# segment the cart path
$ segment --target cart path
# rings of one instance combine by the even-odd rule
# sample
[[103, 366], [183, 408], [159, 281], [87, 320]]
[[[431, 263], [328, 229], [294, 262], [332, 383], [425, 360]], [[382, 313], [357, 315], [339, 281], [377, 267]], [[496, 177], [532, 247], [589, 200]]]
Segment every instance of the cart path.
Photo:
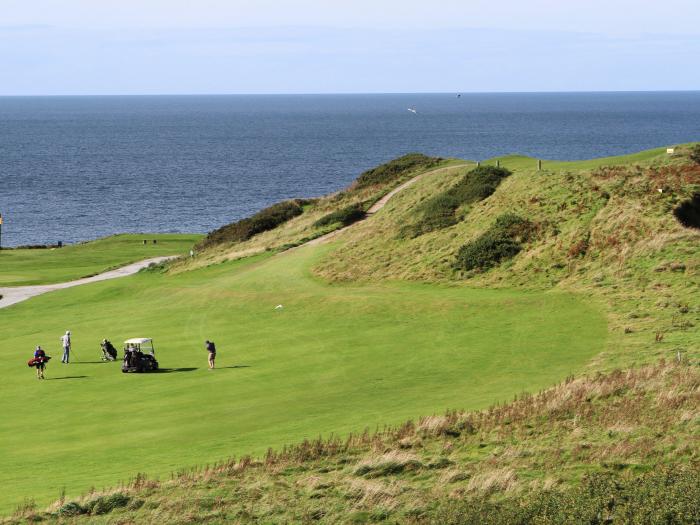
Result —
[[69, 288], [76, 286], [118, 278], [132, 275], [153, 263], [157, 263], [172, 259], [176, 256], [163, 256], [144, 260], [134, 263], [90, 277], [83, 278], [76, 280], [60, 283], [41, 285], [22, 286], [14, 287], [0, 287], [0, 309], [26, 300], [33, 297], [57, 290]]
[[[437, 172], [461, 168], [471, 165], [475, 163], [463, 163], [434, 169], [420, 174], [396, 187], [380, 199], [369, 208], [366, 215], [365, 220], [375, 214], [385, 206], [393, 196], [419, 181], [423, 178]], [[309, 241], [297, 247], [300, 248], [307, 246], [312, 246], [324, 243], [334, 238], [341, 233], [362, 221], [359, 221], [348, 226], [343, 227]]]
[[[0, 287], [0, 309], [13, 305], [39, 295], [76, 286], [133, 275], [142, 269], [153, 263], [158, 263], [175, 258], [175, 256], [165, 256], [145, 260], [134, 263], [90, 277], [67, 282], [43, 285], [22, 286], [14, 287]], [[367, 218], [371, 217], [385, 206], [393, 196], [419, 181], [423, 178], [437, 172], [461, 168], [474, 164], [472, 163], [462, 163], [438, 168], [420, 174], [396, 187], [371, 206], [367, 212]], [[311, 240], [295, 248], [285, 251], [289, 252], [303, 247], [316, 245], [324, 243], [332, 239], [342, 232], [356, 224], [355, 223]]]

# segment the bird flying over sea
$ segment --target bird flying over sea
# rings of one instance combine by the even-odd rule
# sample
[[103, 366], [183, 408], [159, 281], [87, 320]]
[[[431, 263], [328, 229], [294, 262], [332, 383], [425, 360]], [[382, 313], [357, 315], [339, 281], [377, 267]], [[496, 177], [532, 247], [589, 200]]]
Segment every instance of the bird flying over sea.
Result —
[[407, 108], [408, 111], [413, 113], [416, 114], [417, 112], [418, 111], [414, 108]]

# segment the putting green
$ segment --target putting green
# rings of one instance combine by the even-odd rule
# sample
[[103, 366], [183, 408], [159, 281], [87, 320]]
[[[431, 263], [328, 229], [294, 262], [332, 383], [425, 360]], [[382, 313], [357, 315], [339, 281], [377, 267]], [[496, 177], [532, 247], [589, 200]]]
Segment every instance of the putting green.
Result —
[[[570, 294], [483, 290], [423, 284], [326, 285], [308, 274], [312, 262], [333, 247], [323, 246], [222, 264], [175, 276], [147, 273], [43, 295], [0, 312], [0, 383], [0, 444], [0, 511], [7, 511], [27, 496], [35, 498], [40, 505], [57, 499], [63, 487], [69, 496], [131, 478], [138, 472], [162, 476], [181, 468], [245, 454], [320, 435], [364, 430], [451, 408], [476, 408], [548, 386], [581, 368], [587, 360], [603, 348], [606, 329], [604, 318], [596, 309]], [[121, 374], [119, 363], [100, 363], [99, 341], [107, 336], [119, 347], [124, 339], [139, 336], [153, 337], [164, 374]], [[54, 358], [47, 368], [47, 381], [38, 381], [26, 364], [36, 343], [43, 345]], [[61, 365], [58, 338], [67, 328], [73, 331], [74, 363]], [[208, 372], [203, 342], [210, 337], [219, 347], [218, 370]]]
[[203, 236], [195, 234], [121, 234], [86, 243], [67, 245], [63, 248], [37, 249], [24, 249], [0, 250], [0, 286], [13, 286], [57, 283], [94, 275], [115, 267], [154, 257], [185, 254]]

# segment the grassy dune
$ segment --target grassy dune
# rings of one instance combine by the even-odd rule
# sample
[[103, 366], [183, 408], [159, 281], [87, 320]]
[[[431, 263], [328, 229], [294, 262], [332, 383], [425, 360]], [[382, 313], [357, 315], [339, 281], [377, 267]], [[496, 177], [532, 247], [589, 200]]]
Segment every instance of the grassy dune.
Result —
[[[13, 286], [57, 283], [94, 275], [113, 268], [152, 257], [184, 254], [203, 236], [191, 234], [122, 234], [90, 242], [66, 246], [59, 249], [24, 249], [0, 250], [0, 286]], [[144, 245], [142, 240], [147, 240], [148, 244]]]

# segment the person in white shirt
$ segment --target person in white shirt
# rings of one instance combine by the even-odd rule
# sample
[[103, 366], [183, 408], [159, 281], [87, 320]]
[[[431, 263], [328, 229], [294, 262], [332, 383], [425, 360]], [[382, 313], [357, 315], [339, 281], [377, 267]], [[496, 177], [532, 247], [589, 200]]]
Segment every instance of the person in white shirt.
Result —
[[71, 332], [67, 330], [65, 334], [60, 338], [63, 348], [63, 354], [61, 362], [67, 364], [69, 363], [70, 352], [71, 348]]

